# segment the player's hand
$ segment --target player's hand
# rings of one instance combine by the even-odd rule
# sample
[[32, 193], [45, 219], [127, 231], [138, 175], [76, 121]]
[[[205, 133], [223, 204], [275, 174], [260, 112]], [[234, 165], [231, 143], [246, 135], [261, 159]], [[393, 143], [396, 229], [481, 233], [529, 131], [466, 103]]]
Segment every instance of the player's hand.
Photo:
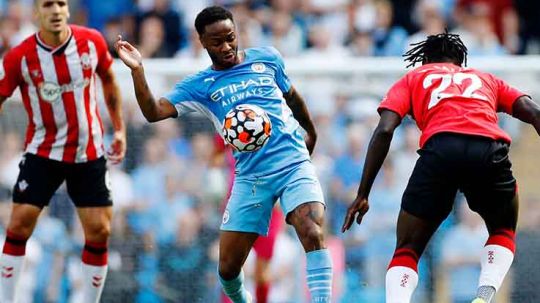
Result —
[[118, 35], [117, 41], [115, 42], [114, 47], [119, 57], [124, 63], [128, 67], [133, 70], [142, 67], [142, 56], [138, 50], [128, 42], [123, 40], [121, 35]]
[[316, 136], [315, 136], [308, 134], [304, 138], [306, 146], [310, 155], [312, 154], [315, 147], [316, 141]]
[[113, 164], [117, 164], [119, 163], [124, 159], [126, 150], [126, 135], [124, 131], [115, 131], [114, 133], [113, 140], [111, 144], [110, 148], [107, 153], [107, 157], [109, 161]]
[[368, 199], [358, 196], [349, 207], [342, 227], [342, 233], [346, 231], [351, 227], [356, 217], [357, 224], [361, 224], [363, 217], [367, 212], [369, 210], [369, 206]]

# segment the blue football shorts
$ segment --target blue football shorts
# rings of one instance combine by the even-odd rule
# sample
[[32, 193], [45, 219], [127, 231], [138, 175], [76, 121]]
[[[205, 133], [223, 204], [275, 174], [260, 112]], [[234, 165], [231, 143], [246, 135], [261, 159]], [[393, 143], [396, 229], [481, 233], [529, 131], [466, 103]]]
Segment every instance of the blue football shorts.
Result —
[[275, 202], [279, 199], [282, 211], [286, 215], [301, 205], [310, 202], [318, 202], [325, 205], [321, 186], [316, 175], [315, 169], [311, 161], [304, 161], [272, 174], [256, 177], [246, 177], [238, 176], [235, 180], [229, 200], [222, 219], [221, 230], [226, 231], [249, 232], [267, 236], [272, 210]]

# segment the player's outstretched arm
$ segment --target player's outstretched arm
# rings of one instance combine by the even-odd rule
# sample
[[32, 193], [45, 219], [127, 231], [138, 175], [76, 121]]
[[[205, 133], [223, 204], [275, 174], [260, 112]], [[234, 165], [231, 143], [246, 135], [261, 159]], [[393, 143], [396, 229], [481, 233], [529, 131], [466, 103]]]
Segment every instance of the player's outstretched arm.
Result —
[[518, 119], [529, 124], [533, 125], [539, 135], [540, 135], [540, 106], [536, 103], [528, 96], [522, 96], [516, 100], [513, 105], [512, 112], [513, 117]]
[[148, 122], [156, 122], [171, 117], [177, 117], [177, 111], [173, 105], [168, 100], [161, 98], [156, 102], [154, 97], [148, 86], [145, 76], [142, 61], [142, 56], [136, 48], [126, 41], [122, 40], [122, 36], [119, 36], [115, 44], [115, 49], [123, 63], [130, 68], [135, 90], [137, 101], [144, 116]]
[[284, 96], [284, 97], [289, 107], [292, 111], [294, 118], [298, 121], [300, 125], [306, 132], [306, 138], [305, 138], [307, 149], [311, 155], [313, 151], [316, 143], [317, 138], [317, 134], [306, 105], [304, 100], [292, 85], [290, 89]]
[[379, 123], [374, 132], [371, 138], [368, 149], [362, 175], [361, 181], [356, 198], [348, 209], [342, 228], [342, 233], [350, 228], [355, 221], [360, 224], [363, 217], [369, 209], [368, 197], [372, 186], [377, 175], [388, 153], [393, 136], [394, 130], [398, 127], [401, 122], [401, 117], [395, 112], [388, 110], [382, 110]]

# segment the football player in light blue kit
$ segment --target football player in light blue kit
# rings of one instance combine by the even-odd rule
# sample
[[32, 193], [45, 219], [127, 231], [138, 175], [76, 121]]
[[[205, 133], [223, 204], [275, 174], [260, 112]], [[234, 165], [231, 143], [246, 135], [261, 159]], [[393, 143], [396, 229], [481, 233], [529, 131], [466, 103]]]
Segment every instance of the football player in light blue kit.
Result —
[[[266, 235], [273, 205], [279, 197], [288, 224], [293, 225], [307, 254], [307, 281], [313, 302], [323, 303], [330, 302], [332, 277], [332, 265], [329, 252], [326, 248], [322, 229], [325, 209], [322, 192], [309, 156], [315, 145], [316, 133], [304, 101], [291, 84], [285, 72], [283, 61], [277, 50], [271, 47], [252, 48], [239, 51], [235, 26], [232, 14], [221, 6], [206, 7], [196, 16], [195, 25], [201, 42], [212, 60], [212, 66], [179, 82], [173, 90], [156, 102], [146, 82], [141, 55], [133, 46], [119, 38], [115, 46], [122, 61], [131, 69], [137, 100], [144, 115], [150, 123], [196, 111], [208, 117], [220, 134], [225, 114], [239, 104], [254, 104], [266, 111], [272, 125], [272, 133], [268, 141], [260, 150], [253, 152], [235, 152], [236, 166], [236, 178], [221, 227], [219, 265], [219, 277], [225, 293], [236, 303], [252, 302], [251, 295], [244, 289], [242, 267], [254, 242], [259, 235]], [[306, 132], [305, 138], [301, 136], [300, 125]]]

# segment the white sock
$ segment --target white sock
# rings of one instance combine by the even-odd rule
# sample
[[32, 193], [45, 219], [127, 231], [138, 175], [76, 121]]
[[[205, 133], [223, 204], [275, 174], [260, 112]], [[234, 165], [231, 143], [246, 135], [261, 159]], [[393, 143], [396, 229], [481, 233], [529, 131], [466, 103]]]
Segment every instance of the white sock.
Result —
[[100, 300], [101, 294], [103, 290], [107, 273], [108, 265], [100, 266], [95, 266], [82, 263], [83, 285], [83, 303], [98, 303]]
[[418, 275], [416, 271], [409, 267], [401, 266], [393, 266], [388, 269], [386, 276], [386, 303], [409, 303], [411, 299], [413, 293], [418, 283]]
[[491, 286], [495, 288], [495, 290], [499, 290], [503, 280], [509, 269], [513, 261], [514, 255], [510, 249], [499, 245], [490, 244], [485, 246], [483, 250], [481, 262], [481, 271], [478, 286]]
[[15, 256], [7, 254], [2, 254], [0, 259], [1, 273], [0, 279], [1, 293], [1, 303], [10, 303], [15, 302], [15, 291], [24, 262], [24, 256]]

